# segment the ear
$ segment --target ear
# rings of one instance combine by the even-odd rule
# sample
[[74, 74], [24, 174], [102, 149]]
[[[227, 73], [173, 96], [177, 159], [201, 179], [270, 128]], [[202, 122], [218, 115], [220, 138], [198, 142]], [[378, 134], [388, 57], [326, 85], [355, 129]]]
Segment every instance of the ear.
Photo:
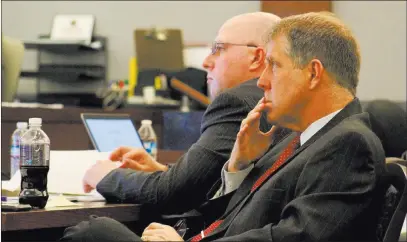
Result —
[[308, 65], [309, 83], [309, 89], [312, 90], [316, 88], [320, 83], [321, 81], [321, 77], [323, 73], [324, 69], [324, 67], [320, 60], [316, 59], [312, 59]]
[[252, 53], [252, 55], [250, 55], [250, 63], [249, 70], [252, 71], [256, 71], [265, 64], [265, 50], [262, 48], [256, 48]]

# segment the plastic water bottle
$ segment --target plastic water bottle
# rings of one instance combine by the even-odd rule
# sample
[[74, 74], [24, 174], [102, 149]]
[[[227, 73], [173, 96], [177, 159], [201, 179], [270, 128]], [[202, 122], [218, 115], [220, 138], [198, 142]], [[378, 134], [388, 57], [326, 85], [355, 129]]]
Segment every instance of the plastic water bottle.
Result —
[[13, 133], [11, 137], [10, 159], [10, 177], [13, 177], [15, 173], [19, 170], [20, 166], [20, 141], [21, 137], [27, 130], [28, 125], [27, 122], [17, 122], [17, 128]]
[[19, 204], [28, 204], [33, 207], [44, 208], [48, 200], [49, 195], [47, 189], [47, 177], [49, 169], [50, 157], [50, 141], [47, 135], [41, 128], [42, 122], [42, 118], [29, 118], [29, 130], [23, 134], [20, 141], [20, 157], [21, 161], [20, 165], [21, 179], [21, 191], [19, 197]]
[[152, 126], [152, 121], [150, 120], [142, 120], [140, 129], [138, 131], [140, 135], [140, 137], [147, 152], [155, 159], [157, 159], [157, 138]]

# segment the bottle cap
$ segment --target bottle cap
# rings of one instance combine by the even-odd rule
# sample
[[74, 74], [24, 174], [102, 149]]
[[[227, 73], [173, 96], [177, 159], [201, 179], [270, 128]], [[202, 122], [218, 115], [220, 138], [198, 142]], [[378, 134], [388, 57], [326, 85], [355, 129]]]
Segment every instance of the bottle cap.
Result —
[[17, 125], [16, 125], [18, 129], [28, 128], [26, 127], [28, 127], [28, 123], [26, 122], [17, 122]]
[[141, 123], [143, 125], [151, 125], [152, 123], [152, 121], [150, 120], [142, 120]]
[[41, 125], [42, 123], [42, 119], [40, 118], [30, 118], [29, 120], [29, 124], [32, 125]]

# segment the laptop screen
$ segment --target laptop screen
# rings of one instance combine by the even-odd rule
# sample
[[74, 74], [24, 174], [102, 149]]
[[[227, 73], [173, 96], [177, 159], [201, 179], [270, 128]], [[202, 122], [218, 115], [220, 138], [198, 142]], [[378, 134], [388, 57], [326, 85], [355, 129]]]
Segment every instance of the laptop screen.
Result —
[[120, 146], [127, 146], [135, 148], [143, 148], [143, 145], [139, 136], [139, 135], [130, 118], [100, 117], [95, 118], [91, 117], [84, 117], [84, 121], [96, 149], [101, 152], [108, 152], [112, 151]]

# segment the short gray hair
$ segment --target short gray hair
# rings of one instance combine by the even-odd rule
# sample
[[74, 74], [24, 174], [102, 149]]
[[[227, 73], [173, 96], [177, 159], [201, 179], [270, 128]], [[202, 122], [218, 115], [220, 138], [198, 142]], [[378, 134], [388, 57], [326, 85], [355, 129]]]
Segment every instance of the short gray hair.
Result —
[[281, 34], [285, 36], [289, 42], [288, 53], [297, 68], [303, 68], [314, 58], [320, 60], [324, 67], [332, 76], [339, 85], [347, 89], [355, 96], [356, 90], [359, 81], [360, 63], [360, 50], [357, 42], [349, 28], [344, 25], [334, 14], [327, 12], [312, 12], [304, 14], [296, 15], [284, 18], [271, 29], [265, 37], [266, 44]]

